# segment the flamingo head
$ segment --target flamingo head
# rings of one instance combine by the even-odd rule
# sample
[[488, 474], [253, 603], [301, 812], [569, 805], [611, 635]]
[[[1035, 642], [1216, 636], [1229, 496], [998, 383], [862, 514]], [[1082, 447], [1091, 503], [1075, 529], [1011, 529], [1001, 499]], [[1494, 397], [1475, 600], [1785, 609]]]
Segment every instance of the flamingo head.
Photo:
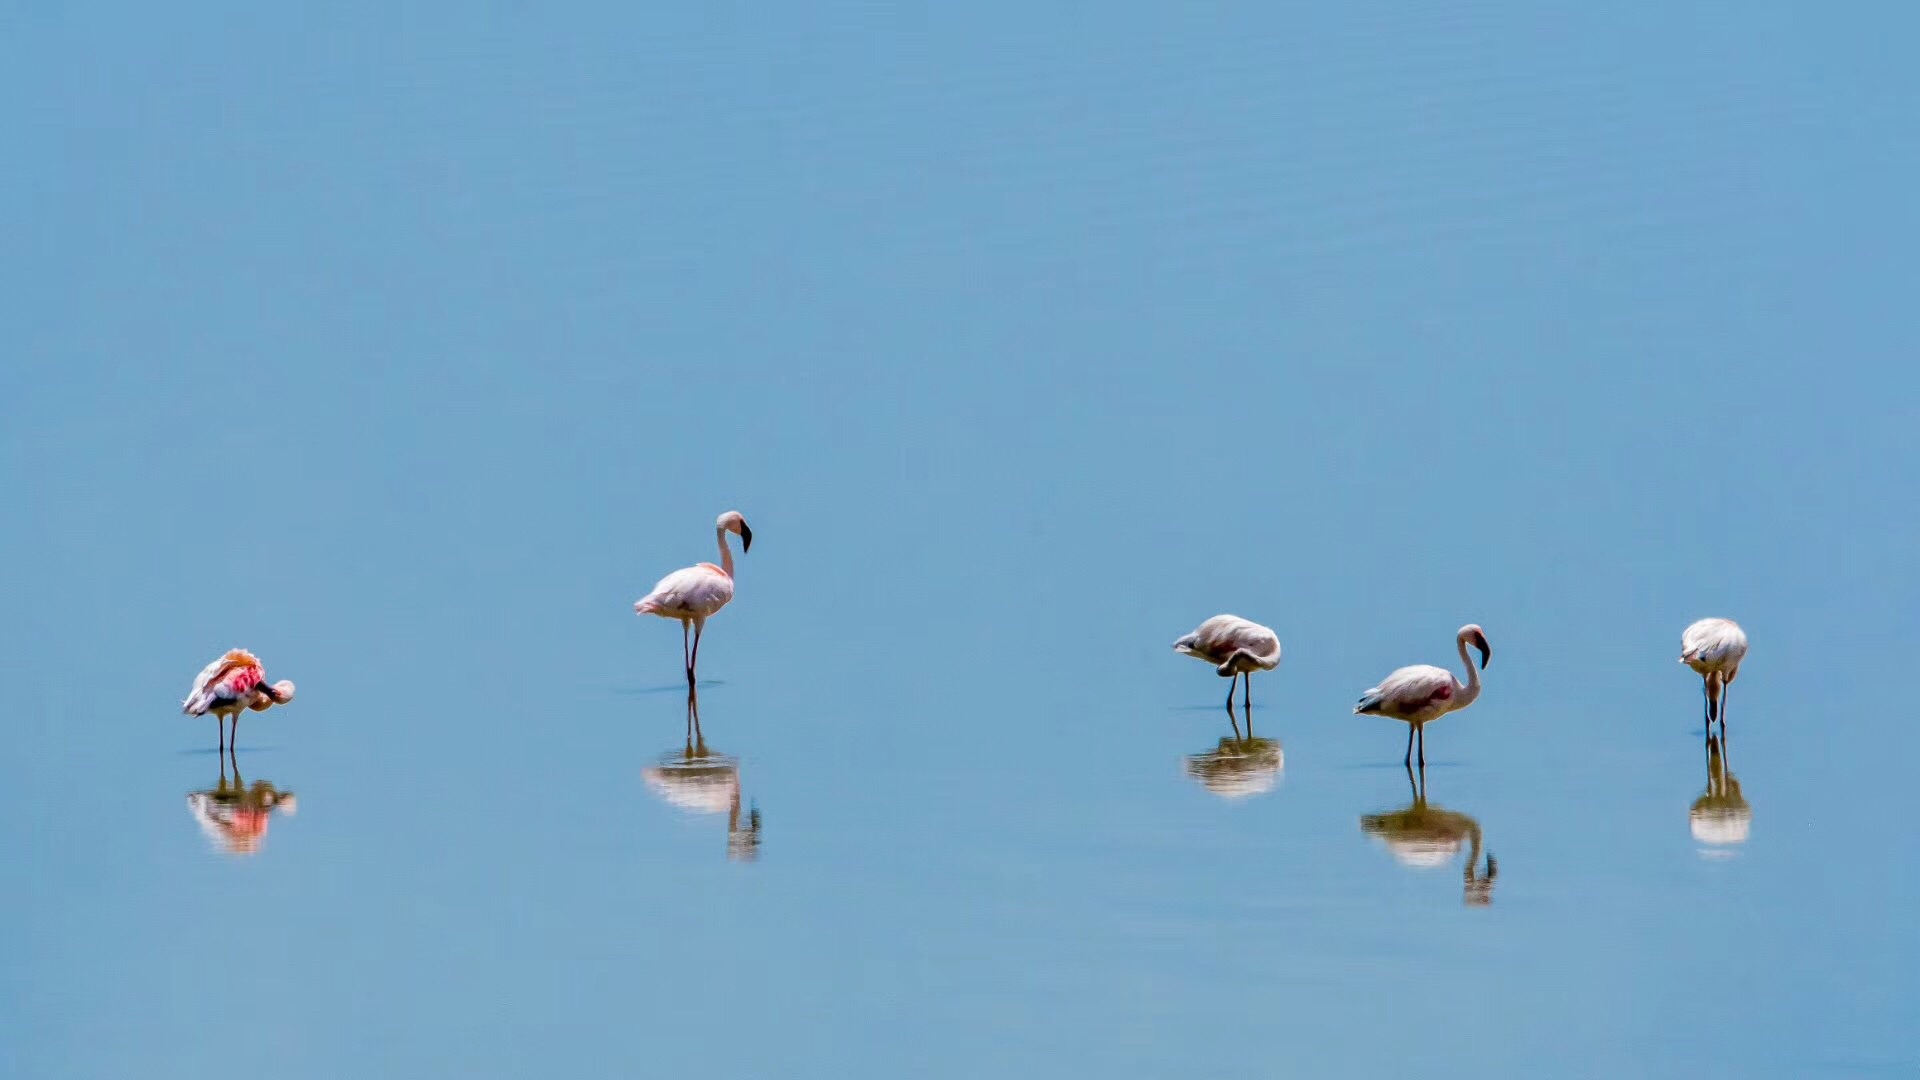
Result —
[[716, 527], [723, 531], [732, 532], [741, 537], [743, 552], [749, 550], [751, 545], [752, 533], [743, 516], [737, 511], [728, 511], [719, 516], [716, 522]]
[[1476, 624], [1469, 624], [1461, 628], [1457, 634], [1457, 638], [1473, 646], [1480, 654], [1480, 668], [1484, 670], [1491, 656], [1491, 648], [1487, 638], [1480, 626]]
[[273, 706], [290, 702], [294, 695], [294, 685], [291, 681], [284, 680], [271, 685], [263, 683], [256, 687], [248, 708], [253, 711], [265, 711]]

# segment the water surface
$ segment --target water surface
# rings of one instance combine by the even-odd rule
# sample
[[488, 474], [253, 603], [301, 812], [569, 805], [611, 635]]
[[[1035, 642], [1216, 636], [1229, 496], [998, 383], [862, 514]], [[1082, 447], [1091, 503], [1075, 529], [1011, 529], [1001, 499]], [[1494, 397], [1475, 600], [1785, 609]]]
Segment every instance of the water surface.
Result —
[[[13, 741], [0, 763], [0, 835], [15, 886], [0, 896], [0, 1072], [27, 1077], [702, 1075], [722, 1076], [1781, 1075], [1913, 1072], [1920, 938], [1906, 771], [1920, 740], [1888, 686], [1917, 646], [1914, 252], [1913, 14], [1892, 4], [1825, 16], [1787, 5], [1625, 5], [1583, 14], [1477, 2], [1441, 5], [887, 12], [867, 6], [540, 11], [65, 7], [8, 16], [5, 354], [0, 370], [0, 557], [10, 569], [0, 639]], [[1356, 695], [1398, 664], [1453, 661], [1452, 632], [1472, 620], [1495, 645], [1481, 701], [1430, 728], [1424, 779], [1402, 768], [1403, 728], [1347, 713]], [[658, 575], [713, 556], [712, 519], [737, 507], [755, 528], [734, 604], [710, 624], [692, 738], [674, 626], [630, 611]], [[231, 760], [176, 706], [200, 665], [232, 645], [255, 649], [300, 698], [245, 722]], [[1222, 681], [1168, 644], [1222, 610], [1273, 625], [1287, 656], [1253, 684], [1253, 740], [1221, 707]], [[1732, 698], [1728, 754], [1706, 753], [1696, 678], [1674, 661], [1684, 625], [1706, 614], [1739, 618], [1755, 644]]]

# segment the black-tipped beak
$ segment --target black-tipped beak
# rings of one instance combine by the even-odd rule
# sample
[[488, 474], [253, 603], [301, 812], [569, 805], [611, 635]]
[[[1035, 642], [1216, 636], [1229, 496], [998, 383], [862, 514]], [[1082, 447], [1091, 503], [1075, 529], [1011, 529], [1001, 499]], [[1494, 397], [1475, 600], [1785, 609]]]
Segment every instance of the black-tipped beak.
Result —
[[1481, 654], [1480, 667], [1483, 671], [1491, 657], [1491, 650], [1490, 645], [1484, 635], [1476, 635], [1473, 644]]
[[743, 520], [740, 526], [740, 534], [742, 541], [742, 548], [743, 552], [749, 551], [751, 546], [752, 538], [752, 531]]

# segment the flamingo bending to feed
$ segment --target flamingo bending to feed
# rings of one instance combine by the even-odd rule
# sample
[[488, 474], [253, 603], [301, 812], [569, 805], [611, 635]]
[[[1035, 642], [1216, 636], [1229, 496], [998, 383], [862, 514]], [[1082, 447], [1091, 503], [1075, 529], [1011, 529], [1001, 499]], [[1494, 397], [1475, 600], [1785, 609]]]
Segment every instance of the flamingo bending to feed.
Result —
[[694, 687], [698, 648], [705, 621], [729, 603], [734, 594], [734, 562], [725, 535], [731, 531], [742, 538], [743, 553], [750, 550], [752, 532], [738, 511], [727, 511], [716, 519], [716, 534], [722, 565], [703, 563], [673, 572], [660, 580], [649, 594], [635, 603], [636, 614], [652, 614], [681, 621], [683, 626], [683, 658], [689, 687]]
[[1414, 665], [1397, 669], [1379, 684], [1364, 693], [1353, 710], [1355, 714], [1383, 716], [1410, 724], [1406, 763], [1413, 761], [1416, 733], [1419, 740], [1419, 764], [1424, 767], [1424, 725], [1448, 713], [1466, 708], [1476, 700], [1482, 689], [1479, 673], [1469, 658], [1467, 648], [1470, 643], [1482, 654], [1479, 667], [1483, 670], [1491, 655], [1490, 644], [1479, 625], [1469, 624], [1456, 633], [1458, 653], [1467, 672], [1467, 682], [1459, 683], [1447, 669], [1429, 665]]
[[[1231, 614], [1221, 614], [1208, 619], [1193, 631], [1177, 640], [1172, 646], [1175, 651], [1215, 665], [1218, 675], [1234, 680], [1244, 675], [1246, 680], [1243, 700], [1250, 710], [1250, 676], [1255, 670], [1272, 671], [1280, 661], [1282, 650], [1276, 634], [1270, 628]], [[1230, 682], [1226, 703], [1227, 710], [1232, 711], [1235, 683]]]
[[244, 710], [261, 711], [293, 701], [296, 686], [290, 681], [283, 680], [271, 685], [267, 684], [263, 668], [257, 657], [243, 649], [232, 649], [208, 665], [200, 672], [182, 705], [184, 714], [198, 716], [213, 712], [220, 726], [220, 748], [225, 749], [229, 743], [225, 720], [230, 717], [233, 722], [233, 739], [236, 743], [238, 715]]
[[1683, 650], [1680, 661], [1702, 676], [1708, 739], [1712, 738], [1713, 722], [1718, 718], [1723, 739], [1725, 734], [1725, 713], [1727, 692], [1748, 650], [1748, 639], [1738, 624], [1726, 618], [1706, 618], [1693, 623], [1683, 632]]

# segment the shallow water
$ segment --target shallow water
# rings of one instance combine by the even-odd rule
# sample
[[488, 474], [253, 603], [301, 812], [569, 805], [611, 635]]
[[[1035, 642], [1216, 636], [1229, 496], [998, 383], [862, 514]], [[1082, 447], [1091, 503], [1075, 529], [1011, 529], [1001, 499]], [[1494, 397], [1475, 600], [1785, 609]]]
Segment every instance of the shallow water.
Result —
[[[0, 395], [8, 612], [0, 633], [14, 739], [0, 766], [0, 835], [15, 886], [0, 896], [0, 1072], [21, 1076], [711, 1076], [1780, 1075], [1913, 1072], [1920, 896], [1904, 773], [1920, 739], [1885, 690], [1917, 645], [1912, 173], [1904, 8], [1849, 24], [1783, 7], [1557, 13], [1472, 3], [1396, 10], [899, 14], [836, 5], [786, 16], [709, 7], [569, 16], [99, 10], [13, 15], [16, 184], [0, 193], [12, 250]], [[1454, 664], [1453, 630], [1471, 620], [1495, 648], [1479, 703], [1430, 727], [1424, 781], [1401, 766], [1404, 727], [1347, 712], [1358, 693], [1402, 663]], [[630, 610], [661, 573], [714, 555], [710, 522], [733, 507], [754, 526], [735, 603], [709, 625], [692, 739], [674, 625]], [[231, 760], [176, 706], [201, 664], [239, 644], [300, 686], [294, 704], [245, 718]], [[1251, 744], [1221, 706], [1224, 682], [1167, 645], [1221, 610], [1272, 624], [1287, 655], [1253, 683]], [[1752, 636], [1721, 759], [1703, 746], [1698, 680], [1674, 661], [1687, 622], [1734, 616]]]

